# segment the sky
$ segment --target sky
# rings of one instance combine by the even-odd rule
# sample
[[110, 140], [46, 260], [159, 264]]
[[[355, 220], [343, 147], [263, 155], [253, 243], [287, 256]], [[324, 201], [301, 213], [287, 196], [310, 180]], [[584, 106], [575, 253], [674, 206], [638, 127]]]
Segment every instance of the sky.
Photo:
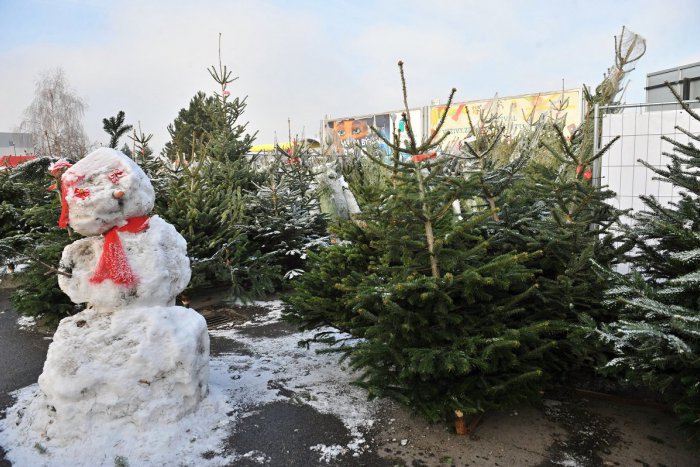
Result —
[[647, 39], [647, 52], [631, 75], [625, 100], [629, 103], [643, 102], [646, 73], [700, 61], [700, 2], [693, 0], [638, 1], [568, 0], [550, 1], [490, 0], [313, 1], [173, 0], [0, 0], [0, 17], [5, 21], [0, 33], [0, 132], [16, 130], [33, 98], [36, 83], [42, 73], [61, 67], [72, 90], [88, 104], [82, 123], [91, 142], [105, 146], [109, 139], [102, 129], [102, 119], [125, 111], [127, 123], [140, 124], [144, 132], [153, 134], [152, 144], [157, 152], [168, 139], [167, 127], [198, 90], [212, 93], [218, 88], [206, 70], [217, 63], [220, 32], [222, 61], [238, 78], [229, 89], [233, 96], [247, 96], [247, 107], [241, 118], [251, 133], [257, 131], [256, 144], [285, 141], [290, 127], [292, 135], [316, 137], [325, 114], [333, 118], [383, 112], [403, 108], [397, 60], [404, 60], [411, 107], [422, 107], [439, 98], [444, 103], [451, 88], [457, 88], [456, 102], [549, 91], [597, 84], [614, 59], [614, 37], [624, 25]]

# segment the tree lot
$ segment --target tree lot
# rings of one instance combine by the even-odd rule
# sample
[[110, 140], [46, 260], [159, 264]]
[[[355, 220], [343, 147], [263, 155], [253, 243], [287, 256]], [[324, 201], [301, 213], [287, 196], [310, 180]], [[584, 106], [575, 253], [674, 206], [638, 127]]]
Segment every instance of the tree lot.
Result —
[[[171, 140], [160, 155], [154, 156], [148, 144], [150, 136], [133, 130], [129, 154], [149, 173], [158, 194], [156, 212], [175, 225], [187, 240], [193, 271], [191, 291], [213, 286], [230, 288], [232, 296], [249, 298], [277, 292], [287, 301], [286, 317], [305, 329], [318, 329], [317, 339], [347, 357], [370, 397], [394, 397], [431, 420], [451, 419], [457, 413], [476, 414], [538, 399], [551, 384], [571, 384], [602, 377], [598, 370], [635, 384], [658, 390], [674, 407], [692, 434], [697, 435], [700, 413], [699, 303], [697, 285], [698, 193], [696, 136], [671, 155], [671, 164], [657, 175], [688, 191], [680, 203], [665, 208], [649, 197], [635, 227], [620, 227], [620, 212], [604, 202], [614, 194], [592, 183], [592, 163], [610, 147], [593, 154], [592, 104], [615, 104], [626, 74], [643, 53], [644, 40], [624, 30], [615, 47], [615, 62], [600, 85], [585, 94], [591, 107], [581, 126], [568, 138], [562, 121], [539, 119], [514, 138], [504, 138], [497, 115], [469, 115], [472, 133], [459, 154], [441, 154], [439, 128], [425, 142], [414, 139], [402, 64], [400, 68], [406, 114], [405, 133], [384, 142], [394, 150], [390, 161], [366, 147], [362, 158], [346, 161], [335, 169], [346, 178], [363, 211], [350, 219], [330, 221], [319, 209], [323, 192], [314, 155], [300, 142], [287, 151], [278, 150], [271, 163], [260, 165], [246, 154], [255, 138], [240, 121], [247, 102], [231, 95], [232, 74], [221, 63], [208, 69], [218, 88], [212, 96], [198, 92], [169, 128]], [[20, 312], [57, 319], [76, 310], [58, 290], [51, 270], [72, 233], [57, 229], [58, 195], [45, 189], [54, 180], [47, 170], [47, 157], [0, 175], [3, 228], [0, 250], [3, 259], [28, 263], [12, 300]], [[122, 112], [103, 122], [115, 148], [127, 130]], [[635, 273], [623, 276], [612, 271], [621, 260], [632, 265]], [[326, 325], [344, 332], [345, 339], [327, 331]]]

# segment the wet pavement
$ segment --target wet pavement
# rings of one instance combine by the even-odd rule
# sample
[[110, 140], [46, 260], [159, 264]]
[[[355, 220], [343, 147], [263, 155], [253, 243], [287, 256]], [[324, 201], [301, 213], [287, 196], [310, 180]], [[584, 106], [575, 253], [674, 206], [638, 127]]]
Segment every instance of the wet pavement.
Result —
[[[10, 393], [36, 382], [43, 369], [43, 365], [50, 340], [48, 335], [19, 329], [17, 322], [19, 315], [12, 309], [9, 299], [11, 291], [7, 289], [0, 289], [0, 417], [4, 416], [5, 410], [14, 403], [14, 399]], [[5, 460], [4, 452], [0, 446], [0, 467], [9, 466], [9, 462]]]

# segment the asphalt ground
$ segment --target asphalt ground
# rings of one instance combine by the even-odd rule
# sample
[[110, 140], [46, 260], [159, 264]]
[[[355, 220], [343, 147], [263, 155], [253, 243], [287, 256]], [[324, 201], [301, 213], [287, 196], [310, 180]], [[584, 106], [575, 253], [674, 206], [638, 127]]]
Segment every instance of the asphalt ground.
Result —
[[[17, 323], [19, 317], [17, 313], [11, 306], [9, 299], [12, 290], [6, 289], [0, 289], [0, 417], [4, 416], [5, 410], [15, 402], [10, 393], [36, 382], [38, 377], [41, 373], [50, 341], [50, 335], [20, 329]], [[0, 466], [10, 466], [9, 462], [5, 459], [4, 450], [0, 446]]]

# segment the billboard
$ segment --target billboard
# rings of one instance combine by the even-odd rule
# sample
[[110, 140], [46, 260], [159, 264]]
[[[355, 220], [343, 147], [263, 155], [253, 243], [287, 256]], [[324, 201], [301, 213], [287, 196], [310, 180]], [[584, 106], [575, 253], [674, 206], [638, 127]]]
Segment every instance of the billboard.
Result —
[[371, 145], [377, 145], [386, 155], [391, 151], [388, 147], [369, 127], [374, 126], [386, 139], [391, 140], [391, 114], [386, 113], [369, 116], [354, 118], [345, 118], [327, 121], [325, 131], [330, 134], [333, 148], [337, 154], [352, 155], [360, 155], [361, 149]]
[[[453, 103], [448, 111], [440, 136], [449, 130], [450, 134], [441, 145], [443, 150], [450, 152], [459, 150], [461, 141], [468, 137], [471, 130], [466, 109], [468, 109], [472, 122], [476, 125], [479, 119], [480, 113], [490, 116], [498, 115], [505, 127], [504, 138], [513, 137], [523, 128], [529, 125], [528, 120], [536, 121], [543, 113], [549, 118], [553, 118], [564, 122], [565, 134], [570, 134], [581, 124], [582, 104], [583, 99], [581, 88], [568, 90], [500, 98], [496, 96], [493, 99]], [[430, 107], [430, 129], [434, 131], [445, 110], [445, 105]]]

